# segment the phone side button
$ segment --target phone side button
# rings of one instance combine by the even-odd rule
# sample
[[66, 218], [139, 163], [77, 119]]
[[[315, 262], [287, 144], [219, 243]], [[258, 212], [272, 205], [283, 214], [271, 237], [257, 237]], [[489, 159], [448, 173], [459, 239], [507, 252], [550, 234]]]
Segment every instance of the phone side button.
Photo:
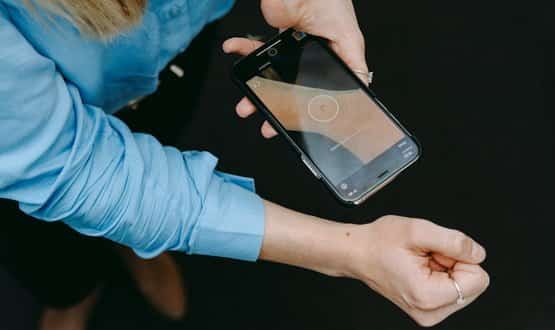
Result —
[[301, 156], [301, 160], [310, 171], [317, 179], [321, 179], [321, 175], [319, 173], [315, 168], [311, 161], [304, 156]]

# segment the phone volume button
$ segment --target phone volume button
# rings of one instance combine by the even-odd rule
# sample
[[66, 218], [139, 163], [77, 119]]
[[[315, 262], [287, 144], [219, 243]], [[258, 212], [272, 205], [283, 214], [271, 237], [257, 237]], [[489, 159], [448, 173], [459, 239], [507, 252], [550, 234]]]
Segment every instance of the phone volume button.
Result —
[[321, 179], [321, 175], [319, 173], [315, 168], [311, 161], [304, 156], [301, 156], [301, 160], [310, 171], [317, 179]]

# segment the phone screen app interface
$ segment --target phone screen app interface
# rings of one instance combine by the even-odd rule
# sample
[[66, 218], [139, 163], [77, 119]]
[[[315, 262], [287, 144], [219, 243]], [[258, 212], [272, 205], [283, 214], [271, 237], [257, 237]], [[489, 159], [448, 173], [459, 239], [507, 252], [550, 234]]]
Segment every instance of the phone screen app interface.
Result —
[[[381, 156], [394, 146], [399, 146], [399, 152], [405, 151], [403, 144], [407, 145], [407, 137], [353, 79], [319, 43], [312, 41], [305, 44], [303, 48], [285, 49], [283, 45], [271, 58], [270, 63], [256, 76], [246, 83], [285, 128], [298, 145], [304, 150], [323, 173], [335, 185], [345, 185], [344, 181]], [[387, 168], [388, 157], [383, 158], [383, 167]]]

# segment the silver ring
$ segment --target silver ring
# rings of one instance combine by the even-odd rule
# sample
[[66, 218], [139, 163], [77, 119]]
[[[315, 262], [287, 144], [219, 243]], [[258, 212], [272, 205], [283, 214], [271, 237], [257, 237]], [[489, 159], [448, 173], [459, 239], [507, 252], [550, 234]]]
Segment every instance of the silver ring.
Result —
[[458, 298], [456, 302], [458, 305], [462, 305], [465, 304], [465, 298], [462, 291], [461, 287], [457, 281], [453, 278], [452, 279], [453, 283], [456, 290], [457, 290]]
[[368, 72], [361, 70], [353, 70], [354, 72], [363, 76], [367, 76], [369, 86], [371, 83], [372, 85], [374, 73], [372, 72]]

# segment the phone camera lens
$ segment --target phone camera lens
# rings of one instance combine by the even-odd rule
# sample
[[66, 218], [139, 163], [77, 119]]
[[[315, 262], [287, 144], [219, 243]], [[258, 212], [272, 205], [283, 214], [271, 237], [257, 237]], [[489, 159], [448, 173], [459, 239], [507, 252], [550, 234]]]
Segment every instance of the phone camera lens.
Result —
[[268, 55], [271, 57], [277, 56], [278, 54], [278, 50], [274, 48], [272, 48], [268, 50]]

